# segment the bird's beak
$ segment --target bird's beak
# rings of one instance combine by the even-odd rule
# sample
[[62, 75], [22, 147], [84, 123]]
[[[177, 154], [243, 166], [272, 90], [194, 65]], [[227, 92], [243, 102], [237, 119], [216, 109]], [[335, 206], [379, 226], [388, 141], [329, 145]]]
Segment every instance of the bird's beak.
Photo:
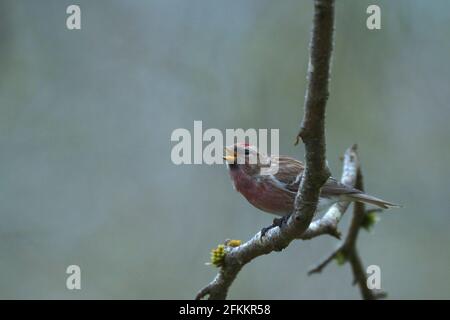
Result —
[[226, 146], [224, 149], [224, 154], [223, 159], [227, 161], [228, 162], [234, 163], [233, 162], [235, 161], [236, 157], [234, 156], [234, 152], [228, 148]]

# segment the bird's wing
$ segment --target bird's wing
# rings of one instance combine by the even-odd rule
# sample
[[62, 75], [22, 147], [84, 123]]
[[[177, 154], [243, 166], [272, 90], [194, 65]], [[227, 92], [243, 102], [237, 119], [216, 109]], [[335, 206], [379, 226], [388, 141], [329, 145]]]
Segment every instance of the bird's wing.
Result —
[[[300, 185], [304, 169], [304, 163], [289, 157], [281, 156], [279, 157], [275, 157], [271, 160], [275, 166], [278, 165], [278, 171], [272, 175], [279, 185], [292, 192], [297, 192]], [[343, 184], [334, 178], [330, 177], [322, 188], [321, 193], [322, 196], [338, 196], [344, 194], [361, 193], [361, 191], [352, 187]]]
[[269, 174], [276, 183], [284, 189], [293, 192], [297, 192], [301, 180], [301, 176], [303, 172], [304, 168], [303, 163], [299, 161], [292, 158], [283, 156], [277, 157], [271, 157], [271, 170], [268, 171]]

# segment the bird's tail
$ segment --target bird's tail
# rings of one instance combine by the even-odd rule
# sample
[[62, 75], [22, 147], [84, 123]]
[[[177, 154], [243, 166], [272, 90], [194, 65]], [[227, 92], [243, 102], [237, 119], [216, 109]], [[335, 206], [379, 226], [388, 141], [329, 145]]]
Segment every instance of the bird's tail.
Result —
[[375, 197], [364, 193], [350, 193], [352, 194], [347, 194], [342, 196], [344, 201], [356, 201], [375, 205], [379, 207], [384, 209], [393, 208], [397, 208], [401, 207], [401, 205], [395, 204]]

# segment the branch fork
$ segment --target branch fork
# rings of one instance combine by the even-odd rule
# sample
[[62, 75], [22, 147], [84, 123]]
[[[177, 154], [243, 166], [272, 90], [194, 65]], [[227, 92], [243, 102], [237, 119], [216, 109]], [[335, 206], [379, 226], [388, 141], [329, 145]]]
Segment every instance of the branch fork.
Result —
[[[312, 221], [317, 205], [321, 188], [330, 176], [326, 161], [325, 126], [325, 113], [329, 92], [328, 86], [329, 82], [331, 58], [333, 46], [334, 18], [334, 0], [314, 0], [314, 15], [310, 46], [310, 52], [308, 72], [308, 83], [305, 100], [303, 119], [296, 140], [296, 144], [302, 139], [305, 150], [305, 167], [300, 186], [295, 199], [295, 209], [285, 224], [271, 229], [262, 237], [260, 231], [246, 242], [237, 247], [225, 246], [225, 253], [220, 270], [214, 279], [206, 286], [198, 292], [196, 299], [201, 299], [207, 296], [211, 299], [225, 299], [231, 285], [242, 268], [254, 259], [260, 256], [284, 249], [295, 239], [307, 240], [325, 234], [340, 238], [340, 234], [337, 228], [338, 224], [350, 204], [346, 202], [333, 205], [322, 218]], [[347, 253], [356, 280], [359, 284], [364, 298], [376, 298], [373, 292], [369, 292], [365, 283], [365, 274], [355, 246], [358, 231], [362, 221], [364, 209], [360, 204], [356, 204], [351, 227], [343, 246], [312, 271], [321, 271], [339, 252]], [[356, 150], [356, 144], [345, 151], [342, 183], [352, 186], [358, 185], [358, 178], [362, 182]], [[365, 290], [362, 285], [363, 281]]]

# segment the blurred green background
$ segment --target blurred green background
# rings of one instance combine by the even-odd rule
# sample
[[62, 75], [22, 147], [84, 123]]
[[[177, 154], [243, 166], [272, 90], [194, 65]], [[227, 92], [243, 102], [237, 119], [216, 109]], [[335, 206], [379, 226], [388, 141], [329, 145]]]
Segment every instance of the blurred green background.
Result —
[[[303, 159], [303, 149], [292, 146], [302, 113], [305, 90], [309, 39], [313, 9], [311, 0], [242, 0], [77, 1], [82, 10], [82, 30], [66, 30], [66, 8], [72, 1], [0, 1], [0, 219], [0, 298], [173, 298], [190, 299], [215, 276], [217, 270], [203, 264], [209, 260], [209, 250], [227, 238], [247, 239], [272, 221], [272, 217], [253, 208], [233, 188], [224, 166], [190, 165], [175, 166], [170, 159], [172, 130], [179, 128], [193, 129], [193, 120], [202, 120], [204, 128], [280, 128], [280, 152]], [[365, 265], [375, 264], [381, 266], [383, 288], [391, 298], [450, 298], [450, 217], [449, 78], [450, 34], [450, 1], [379, 1], [341, 0], [336, 3], [336, 33], [327, 121], [327, 157], [335, 177], [341, 174], [340, 156], [349, 145], [358, 142], [368, 192], [405, 206], [382, 214], [372, 233], [362, 232], [358, 246]], [[309, 241], [295, 241], [285, 251], [260, 258], [245, 267], [230, 290], [229, 298], [280, 299], [328, 298], [359, 299], [349, 267], [332, 264], [320, 275], [308, 277], [306, 271], [334, 248], [337, 242], [328, 236]], [[68, 291], [65, 286], [67, 265], [78, 264], [82, 270], [82, 290]], [[382, 30], [370, 31], [365, 27], [367, 5], [378, 4], [382, 11]], [[344, 232], [350, 219], [348, 214], [340, 226]]]

